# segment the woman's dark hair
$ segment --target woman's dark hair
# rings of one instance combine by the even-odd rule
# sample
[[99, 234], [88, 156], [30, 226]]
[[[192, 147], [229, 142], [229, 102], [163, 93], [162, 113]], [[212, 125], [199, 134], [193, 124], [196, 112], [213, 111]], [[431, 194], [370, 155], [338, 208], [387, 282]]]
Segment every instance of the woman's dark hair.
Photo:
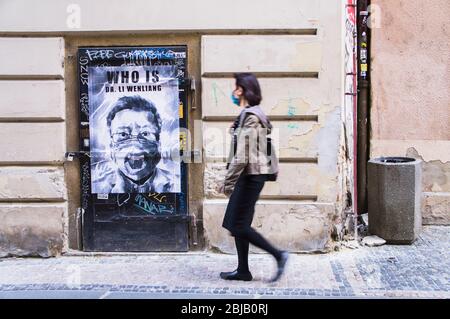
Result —
[[234, 77], [236, 80], [236, 86], [242, 87], [244, 96], [248, 102], [250, 106], [259, 105], [262, 99], [260, 86], [258, 81], [255, 75], [251, 73], [234, 73]]

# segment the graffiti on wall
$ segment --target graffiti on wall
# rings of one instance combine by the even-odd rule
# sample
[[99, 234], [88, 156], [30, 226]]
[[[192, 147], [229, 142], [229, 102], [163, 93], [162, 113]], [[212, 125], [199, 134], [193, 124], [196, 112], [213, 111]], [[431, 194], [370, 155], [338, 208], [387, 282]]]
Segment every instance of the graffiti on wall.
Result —
[[[135, 196], [134, 206], [138, 208], [143, 211], [147, 214], [154, 215], [169, 215], [175, 213], [175, 207], [173, 204], [164, 202], [164, 198], [161, 198], [161, 194], [153, 194], [151, 193], [146, 196], [145, 194], [139, 194]], [[154, 201], [156, 195], [156, 201]]]
[[347, 150], [347, 175], [347, 186], [353, 195], [354, 183], [354, 163], [355, 147], [354, 143], [356, 136], [354, 118], [356, 110], [357, 88], [357, 69], [356, 58], [357, 54], [356, 37], [357, 26], [356, 11], [356, 0], [346, 0], [345, 21], [345, 55], [344, 59], [345, 75], [344, 85], [345, 87], [345, 96], [344, 101], [346, 130], [345, 131], [347, 143], [346, 142]]

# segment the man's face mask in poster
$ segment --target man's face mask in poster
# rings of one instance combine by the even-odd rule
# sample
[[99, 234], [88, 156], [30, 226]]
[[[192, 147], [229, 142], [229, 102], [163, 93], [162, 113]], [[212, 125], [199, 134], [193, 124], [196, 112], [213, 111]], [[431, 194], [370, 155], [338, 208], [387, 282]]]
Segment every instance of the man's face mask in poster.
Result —
[[110, 129], [111, 133], [111, 155], [118, 168], [125, 176], [134, 181], [138, 181], [152, 175], [161, 158], [160, 149], [160, 145], [158, 137], [159, 132], [153, 120], [153, 115], [145, 111], [135, 111], [126, 109], [118, 112], [112, 121]]

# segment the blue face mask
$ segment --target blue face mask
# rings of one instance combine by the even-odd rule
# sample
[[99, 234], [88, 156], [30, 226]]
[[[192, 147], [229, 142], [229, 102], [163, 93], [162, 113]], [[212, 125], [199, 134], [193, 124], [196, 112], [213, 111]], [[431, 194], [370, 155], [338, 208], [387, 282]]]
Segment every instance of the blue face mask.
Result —
[[231, 99], [233, 103], [234, 104], [238, 106], [240, 106], [240, 99], [234, 96], [233, 91], [231, 94]]

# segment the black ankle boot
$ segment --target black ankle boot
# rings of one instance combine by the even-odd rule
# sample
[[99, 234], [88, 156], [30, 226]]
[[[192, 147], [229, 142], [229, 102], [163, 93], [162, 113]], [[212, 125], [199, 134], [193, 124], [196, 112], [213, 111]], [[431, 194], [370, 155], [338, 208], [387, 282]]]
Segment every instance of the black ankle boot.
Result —
[[236, 269], [235, 271], [229, 272], [222, 272], [220, 273], [220, 277], [225, 280], [233, 280], [250, 281], [253, 279], [252, 274], [249, 272], [238, 272]]

